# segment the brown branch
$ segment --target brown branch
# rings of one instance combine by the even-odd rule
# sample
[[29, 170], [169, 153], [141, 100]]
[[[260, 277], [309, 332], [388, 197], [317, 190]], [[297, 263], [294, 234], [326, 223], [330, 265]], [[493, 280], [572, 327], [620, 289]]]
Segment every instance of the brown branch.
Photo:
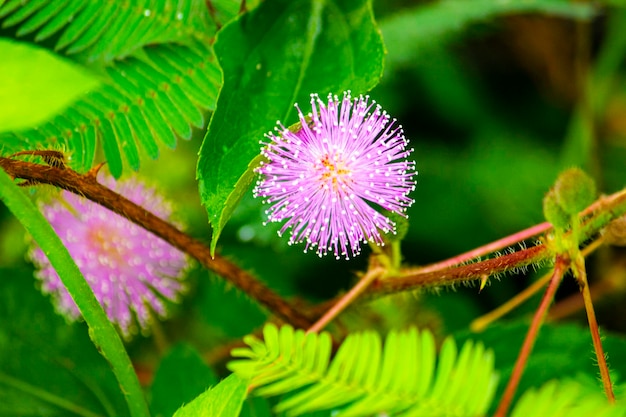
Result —
[[0, 157], [0, 166], [12, 177], [26, 180], [26, 184], [49, 184], [82, 196], [113, 211], [154, 234], [199, 261], [202, 265], [230, 282], [281, 319], [286, 321], [297, 327], [307, 329], [313, 322], [252, 275], [217, 253], [213, 259], [208, 247], [131, 201], [97, 182], [95, 172], [80, 174], [68, 168], [43, 165]]
[[[310, 308], [305, 315], [260, 282], [255, 277], [219, 255], [211, 258], [208, 247], [97, 182], [93, 174], [81, 175], [63, 165], [47, 166], [0, 157], [0, 165], [10, 176], [27, 180], [23, 185], [32, 185], [41, 183], [53, 185], [83, 196], [120, 214], [195, 258], [204, 266], [232, 283], [261, 304], [267, 307], [273, 314], [297, 327], [307, 328], [337, 302], [339, 296]], [[448, 285], [483, 278], [541, 262], [555, 255], [544, 245], [538, 245], [530, 248], [483, 261], [449, 268], [435, 269], [429, 267], [405, 268], [400, 270], [396, 276], [387, 276], [383, 279], [375, 280], [364, 294], [364, 299], [369, 299], [389, 294], [417, 289], [426, 286]], [[626, 190], [601, 198], [581, 213], [583, 241], [596, 234], [612, 220], [621, 216], [626, 212]]]

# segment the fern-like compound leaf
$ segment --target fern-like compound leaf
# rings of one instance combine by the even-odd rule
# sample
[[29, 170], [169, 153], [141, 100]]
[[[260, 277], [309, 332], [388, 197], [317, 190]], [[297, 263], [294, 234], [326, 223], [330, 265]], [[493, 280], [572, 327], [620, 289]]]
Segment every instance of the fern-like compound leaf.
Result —
[[546, 416], [555, 417], [626, 417], [626, 407], [623, 403], [611, 404], [596, 386], [591, 390], [574, 381], [550, 381], [539, 389], [531, 389], [525, 392], [514, 408], [511, 417], [542, 417]]
[[13, 0], [6, 3], [0, 10], [0, 17], [6, 16], [2, 23], [3, 28], [17, 27], [16, 34], [18, 38], [33, 34], [35, 42], [41, 42], [58, 34], [54, 49], [66, 55], [79, 55], [72, 58], [80, 62], [104, 64], [121, 59], [150, 44], [179, 42], [188, 43], [194, 39], [207, 43], [215, 31], [216, 25], [210, 18], [203, 0], [176, 1], [172, 0], [102, 0]]
[[[128, 1], [106, 0], [10, 0], [0, 4], [0, 27], [15, 29], [14, 35], [50, 48], [50, 38], [56, 51], [102, 75], [101, 87], [84, 96], [48, 123], [25, 131], [3, 133], [0, 137], [0, 146], [3, 151], [12, 152], [28, 149], [59, 148], [67, 152], [72, 168], [83, 171], [93, 165], [99, 142], [112, 174], [118, 178], [125, 163], [133, 170], [139, 169], [141, 157], [158, 158], [160, 144], [174, 149], [178, 139], [190, 139], [194, 128], [204, 127], [206, 111], [213, 111], [222, 76], [215, 59], [210, 41], [219, 25], [213, 21], [204, 0], [148, 0]], [[228, 8], [221, 7], [225, 20], [233, 15]]]
[[346, 417], [367, 416], [382, 413], [391, 416], [422, 416], [427, 417], [462, 416], [483, 416], [490, 405], [497, 384], [493, 366], [493, 355], [480, 344], [466, 343], [458, 353], [453, 339], [446, 340], [437, 359], [434, 336], [429, 332], [414, 329], [389, 333], [384, 344], [376, 332], [365, 332], [349, 335], [331, 361], [331, 339], [327, 332], [309, 334], [286, 325], [279, 328], [269, 323], [264, 329], [264, 341], [248, 335], [244, 340], [249, 346], [232, 350], [232, 355], [240, 359], [231, 361], [227, 367], [244, 378], [249, 379], [257, 395], [269, 396], [292, 394], [277, 404], [276, 411], [292, 416], [320, 410], [334, 410], [337, 416]]
[[213, 109], [218, 89], [219, 69], [211, 63], [212, 52], [208, 49], [203, 50], [179, 45], [159, 45], [149, 48], [144, 59], [128, 58], [106, 68], [107, 82], [97, 90], [81, 98], [60, 116], [38, 128], [22, 132], [11, 132], [0, 135], [0, 142], [7, 151], [47, 148], [56, 144], [62, 145], [71, 157], [73, 168], [85, 170], [92, 166], [96, 149], [96, 141], [100, 142], [112, 173], [118, 177], [122, 171], [122, 155], [134, 171], [139, 168], [139, 148], [143, 149], [148, 157], [155, 159], [159, 155], [158, 142], [174, 149], [178, 138], [191, 139], [192, 128], [204, 126], [204, 111]]

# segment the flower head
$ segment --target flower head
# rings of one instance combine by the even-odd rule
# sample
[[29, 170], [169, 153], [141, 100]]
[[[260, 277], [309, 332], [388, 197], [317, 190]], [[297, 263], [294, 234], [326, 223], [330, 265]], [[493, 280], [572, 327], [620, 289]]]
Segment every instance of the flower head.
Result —
[[337, 258], [358, 255], [361, 242], [370, 241], [380, 245], [384, 243], [379, 231], [395, 233], [395, 223], [375, 209], [371, 204], [402, 215], [414, 201], [407, 196], [415, 187], [413, 162], [406, 159], [411, 152], [401, 127], [369, 97], [351, 98], [350, 92], [345, 92], [341, 103], [337, 96], [328, 95], [328, 103], [323, 102], [317, 95], [312, 95], [311, 102], [312, 112], [306, 117], [297, 105], [300, 123], [297, 130], [286, 129], [279, 121], [275, 133], [268, 133], [262, 153], [267, 160], [255, 171], [262, 175], [253, 192], [271, 206], [267, 212], [269, 222], [285, 222], [279, 232], [281, 234], [290, 229], [289, 244], [306, 242], [305, 251], [314, 247], [319, 257], [332, 251]]
[[[177, 301], [184, 287], [181, 280], [189, 263], [186, 255], [163, 240], [121, 216], [95, 203], [64, 190], [59, 199], [42, 205], [42, 212], [61, 239], [111, 321], [117, 325], [126, 338], [136, 331], [136, 322], [143, 329], [147, 329], [154, 311], [158, 317], [166, 317], [165, 300]], [[78, 320], [81, 316], [79, 310], [54, 269], [40, 248], [34, 247], [28, 255], [38, 269], [35, 275], [41, 282], [42, 291], [53, 296], [57, 311], [70, 320]], [[104, 178], [101, 182], [152, 213], [164, 219], [170, 218], [171, 208], [154, 190], [146, 187], [136, 180], [117, 182], [111, 178]]]

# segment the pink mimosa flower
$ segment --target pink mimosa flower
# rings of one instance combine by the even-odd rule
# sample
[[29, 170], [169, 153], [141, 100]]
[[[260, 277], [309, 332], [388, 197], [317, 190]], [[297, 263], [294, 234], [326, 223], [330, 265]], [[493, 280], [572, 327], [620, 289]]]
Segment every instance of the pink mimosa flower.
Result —
[[384, 243], [380, 232], [395, 233], [395, 223], [374, 208], [376, 207], [406, 216], [405, 211], [415, 201], [407, 196], [416, 187], [413, 178], [416, 174], [414, 162], [406, 160], [411, 152], [401, 127], [385, 112], [366, 96], [353, 99], [347, 91], [340, 102], [337, 96], [329, 95], [327, 104], [316, 95], [311, 98], [312, 112], [306, 117], [296, 104], [301, 125], [292, 130], [286, 128], [279, 122], [275, 132], [268, 133], [262, 152], [266, 159], [256, 171], [261, 177], [254, 190], [255, 195], [263, 198], [270, 206], [267, 212], [269, 222], [285, 222], [278, 234], [291, 230], [289, 244], [305, 242], [305, 252], [313, 247], [320, 257], [332, 251], [336, 258], [354, 256], [360, 253], [360, 244], [368, 241], [380, 245]]

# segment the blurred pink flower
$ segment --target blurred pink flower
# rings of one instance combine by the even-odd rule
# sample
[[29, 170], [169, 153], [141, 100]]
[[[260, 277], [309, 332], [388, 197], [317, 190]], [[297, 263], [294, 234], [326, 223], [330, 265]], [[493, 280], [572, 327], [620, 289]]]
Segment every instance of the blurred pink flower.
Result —
[[[177, 301], [184, 288], [182, 279], [189, 264], [186, 255], [163, 240], [121, 216], [91, 201], [66, 191], [62, 191], [59, 198], [42, 205], [42, 212], [61, 239], [111, 321], [118, 326], [124, 336], [128, 337], [137, 330], [137, 322], [143, 331], [148, 328], [154, 313], [163, 319], [167, 313], [164, 300]], [[35, 275], [41, 282], [41, 288], [44, 293], [52, 295], [57, 311], [72, 321], [81, 318], [79, 310], [45, 255], [39, 247], [34, 247], [28, 255], [38, 269]], [[168, 220], [171, 214], [171, 208], [155, 191], [134, 180], [118, 182], [108, 176], [100, 182], [163, 219]]]

